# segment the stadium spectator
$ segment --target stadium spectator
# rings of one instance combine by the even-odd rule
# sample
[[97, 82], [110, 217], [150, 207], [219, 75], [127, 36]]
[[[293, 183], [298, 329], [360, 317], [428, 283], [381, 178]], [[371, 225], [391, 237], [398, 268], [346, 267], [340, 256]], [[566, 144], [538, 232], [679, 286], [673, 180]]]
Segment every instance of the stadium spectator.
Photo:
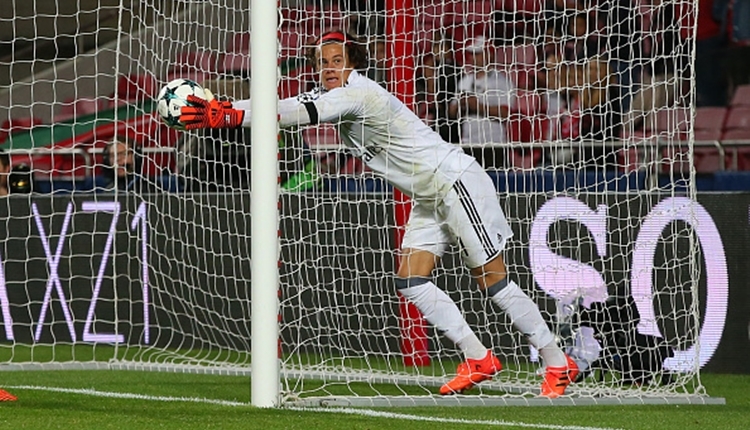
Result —
[[11, 167], [11, 171], [8, 180], [8, 185], [11, 194], [27, 194], [34, 191], [34, 183], [31, 168], [28, 164], [24, 163], [18, 164]]
[[388, 58], [386, 50], [387, 47], [385, 37], [379, 34], [370, 37], [370, 42], [368, 47], [369, 51], [369, 64], [366, 72], [366, 76], [379, 84], [386, 89], [389, 83], [388, 62]]
[[[416, 305], [425, 317], [460, 348], [466, 359], [458, 368], [458, 375], [440, 388], [442, 395], [460, 393], [492, 377], [501, 370], [500, 362], [471, 329], [457, 305], [431, 279], [436, 263], [452, 242], [462, 245], [465, 261], [478, 285], [540, 352], [547, 367], [540, 394], [547, 397], [559, 397], [578, 373], [576, 364], [562, 352], [537, 306], [515, 282], [509, 278], [502, 254], [506, 242], [513, 234], [499, 204], [494, 184], [481, 166], [457, 147], [444, 141], [397, 98], [359, 72], [367, 64], [365, 47], [353, 36], [338, 30], [324, 33], [308, 53], [320, 74], [321, 88], [280, 101], [278, 107], [280, 127], [286, 128], [319, 123], [337, 123], [342, 141], [371, 168], [412, 199], [413, 205], [403, 240], [395, 286], [402, 295]], [[250, 101], [225, 102], [188, 97], [196, 105], [183, 107], [180, 119], [189, 128], [235, 128], [249, 126], [251, 122]]]
[[689, 63], [688, 46], [675, 25], [676, 19], [675, 5], [671, 2], [662, 0], [652, 0], [653, 9], [649, 31], [644, 31], [645, 37], [643, 52], [647, 61], [644, 65], [640, 88], [634, 93], [630, 108], [623, 117], [623, 129], [627, 133], [637, 130], [655, 130], [655, 113], [664, 108], [674, 107], [687, 89], [684, 74]]
[[543, 58], [551, 54], [563, 56], [564, 46], [565, 45], [564, 36], [568, 34], [568, 21], [574, 16], [585, 11], [585, 7], [580, 0], [545, 0], [542, 11], [541, 10], [542, 20], [538, 16], [531, 18], [535, 25], [534, 36], [538, 42], [537, 44], [542, 51], [540, 57]]
[[0, 196], [7, 196], [11, 194], [25, 194], [33, 192], [33, 182], [30, 167], [26, 164], [19, 164], [12, 167], [10, 156], [6, 151], [0, 148]]
[[715, 0], [715, 13], [721, 24], [727, 42], [726, 51], [723, 56], [724, 63], [723, 68], [726, 72], [726, 77], [729, 90], [729, 94], [733, 94], [736, 87], [742, 85], [750, 83], [750, 0]]
[[341, 0], [340, 2], [343, 8], [353, 13], [367, 14], [368, 13], [376, 13], [385, 15], [386, 7], [385, 0]]
[[[229, 192], [233, 190], [249, 189], [251, 176], [251, 130], [242, 128], [236, 129], [219, 129], [207, 130], [203, 133], [186, 134], [180, 143], [181, 153], [188, 155], [179, 166], [179, 173], [186, 191], [195, 192]], [[288, 191], [304, 191], [316, 189], [321, 184], [317, 161], [304, 141], [300, 130], [281, 130], [279, 134], [279, 174], [281, 188]], [[229, 100], [246, 99], [250, 94], [250, 85], [247, 79], [217, 79], [203, 82], [203, 86]]]
[[[237, 129], [208, 130], [202, 135], [185, 135], [186, 139], [181, 144], [182, 150], [189, 155], [184, 165], [180, 166], [180, 176], [186, 192], [228, 192], [250, 188], [251, 166], [251, 130], [241, 128]], [[317, 163], [298, 130], [282, 130], [279, 134], [279, 175], [281, 188], [288, 191], [304, 191], [316, 189], [320, 183]]]
[[594, 30], [599, 36], [601, 50], [598, 56], [606, 55], [610, 64], [610, 70], [614, 75], [613, 86], [618, 90], [612, 94], [618, 99], [621, 112], [626, 112], [629, 108], [632, 96], [632, 89], [637, 85], [640, 75], [640, 66], [639, 61], [633, 61], [642, 57], [641, 49], [641, 23], [638, 2], [631, 0], [592, 0], [596, 11], [597, 23]]
[[381, 0], [374, 1], [366, 0], [351, 0], [350, 5], [343, 5], [343, 8], [349, 10], [348, 21], [348, 28], [361, 38], [374, 37], [385, 38], [386, 32], [386, 21], [385, 6], [381, 4]]
[[583, 0], [545, 0], [542, 14], [544, 18], [540, 23], [547, 26], [547, 28], [540, 29], [540, 33], [545, 33], [548, 27], [555, 27], [559, 30], [563, 28], [567, 16], [575, 14], [586, 9]]
[[577, 160], [592, 166], [614, 166], [614, 154], [607, 147], [591, 142], [609, 140], [619, 138], [620, 122], [617, 88], [614, 84], [614, 77], [605, 58], [594, 58], [580, 65], [564, 61], [559, 56], [551, 55], [546, 58], [544, 69], [545, 73], [541, 74], [539, 82], [547, 88], [541, 92], [544, 96], [544, 108], [550, 119], [550, 138], [565, 146], [557, 146], [549, 151], [548, 161], [556, 166]]
[[[580, 105], [582, 112], [581, 137], [583, 141], [608, 141], [620, 138], [621, 117], [619, 104], [621, 100], [615, 76], [610, 69], [609, 63], [604, 57], [591, 59], [583, 67], [583, 85], [580, 92], [581, 101]], [[591, 167], [611, 169], [616, 167], [616, 152], [614, 147], [605, 145], [584, 145], [581, 158], [584, 163]]]
[[6, 196], [10, 194], [10, 183], [9, 179], [11, 171], [11, 163], [9, 154], [5, 150], [0, 149], [0, 196]]
[[566, 61], [582, 64], [587, 60], [601, 54], [604, 48], [598, 32], [591, 31], [595, 28], [595, 17], [586, 12], [577, 12], [566, 20], [563, 51], [563, 56]]
[[550, 23], [544, 27], [543, 32], [536, 37], [537, 57], [546, 59], [551, 56], [560, 57], [561, 60], [564, 53], [564, 47], [563, 38], [564, 33], [562, 27], [562, 20]]
[[504, 144], [508, 139], [506, 128], [504, 123], [515, 104], [515, 86], [507, 75], [496, 67], [494, 48], [482, 36], [469, 40], [465, 49], [467, 60], [467, 70], [459, 82], [457, 96], [449, 103], [449, 117], [460, 120], [461, 134], [461, 143], [479, 145], [479, 148], [467, 148], [467, 152], [474, 156], [485, 168], [504, 168], [504, 148], [492, 145]]
[[545, 151], [546, 162], [552, 165], [561, 165], [572, 161], [575, 151], [570, 138], [562, 139], [562, 124], [567, 118], [567, 92], [570, 87], [568, 82], [569, 76], [568, 65], [563, 62], [560, 55], [550, 53], [545, 59], [543, 66], [537, 76], [537, 91], [540, 95], [540, 113], [545, 114], [547, 118], [547, 127], [543, 133], [543, 138], [554, 143], [553, 147]]
[[151, 192], [155, 190], [154, 184], [149, 183], [142, 175], [142, 156], [140, 153], [138, 145], [131, 140], [120, 136], [116, 138], [104, 148], [102, 177], [98, 184], [98, 188], [102, 191], [120, 191]]
[[425, 116], [430, 119], [430, 123], [446, 142], [458, 143], [460, 139], [460, 129], [458, 121], [449, 117], [449, 103], [455, 97], [461, 73], [456, 63], [454, 53], [454, 42], [451, 33], [440, 31], [434, 31], [429, 52], [422, 56], [422, 63], [418, 69], [416, 82], [418, 101], [426, 104]]
[[[727, 44], [724, 25], [726, 15], [723, 14], [726, 0], [698, 0], [696, 44], [695, 53], [695, 78], [696, 106], [726, 106], [728, 99], [728, 84], [726, 75], [723, 66]], [[691, 22], [684, 26], [687, 30], [692, 28]]]

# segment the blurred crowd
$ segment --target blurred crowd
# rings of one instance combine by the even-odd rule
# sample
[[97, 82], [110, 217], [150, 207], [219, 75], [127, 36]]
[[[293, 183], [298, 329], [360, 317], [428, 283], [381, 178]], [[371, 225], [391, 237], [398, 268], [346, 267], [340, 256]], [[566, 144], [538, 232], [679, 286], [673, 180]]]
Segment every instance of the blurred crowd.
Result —
[[[654, 0], [567, 0], [442, 2], [429, 0], [417, 1], [416, 112], [448, 141], [462, 145], [488, 168], [526, 167], [575, 161], [578, 165], [617, 169], [622, 164], [616, 159], [617, 146], [597, 144], [646, 135], [664, 126], [656, 124], [658, 112], [679, 107], [725, 106], [737, 87], [750, 83], [750, 2], [743, 0], [701, 0], [697, 2]], [[370, 44], [374, 60], [369, 76], [387, 86], [387, 62], [383, 2], [345, 1], [307, 2], [321, 8], [368, 12], [369, 19], [351, 24]], [[504, 150], [505, 142], [552, 142], [545, 151]], [[696, 43], [694, 63], [691, 57], [693, 39]], [[695, 74], [695, 87], [691, 86], [690, 75]], [[698, 7], [697, 19], [691, 18]]]
[[[617, 142], [642, 137], [663, 129], [659, 113], [669, 109], [726, 106], [737, 89], [750, 83], [750, 0], [477, 0], [463, 1], [415, 0], [414, 57], [414, 111], [447, 141], [461, 146], [489, 169], [526, 168], [567, 165], [621, 170]], [[94, 189], [108, 191], [159, 191], [169, 187], [154, 175], [180, 176], [179, 189], [189, 191], [219, 191], [249, 188], [249, 132], [184, 134], [180, 139], [146, 130], [147, 138], [169, 140], [156, 146], [177, 147], [179, 156], [157, 166], [144, 151], [142, 140], [115, 135], [97, 147]], [[370, 61], [365, 75], [391, 90], [393, 58], [384, 0], [282, 0], [279, 97], [290, 97], [316, 86], [316, 77], [303, 55], [304, 49], [323, 29], [340, 28], [357, 35], [368, 48]], [[321, 174], [362, 174], [367, 168], [339, 148], [336, 132], [332, 127], [318, 127], [280, 135], [281, 170], [287, 190], [317, 189]], [[249, 97], [247, 62], [236, 59], [249, 55], [249, 39], [240, 33], [226, 49], [219, 80], [200, 81], [228, 99]], [[17, 178], [28, 178], [25, 189], [30, 189], [29, 163], [4, 163], [0, 156], [0, 194], [9, 187], [5, 166], [13, 165]], [[155, 91], [156, 84], [130, 77], [129, 87], [117, 90], [121, 96], [133, 92], [141, 101]], [[200, 69], [195, 64], [169, 72], [175, 76]]]

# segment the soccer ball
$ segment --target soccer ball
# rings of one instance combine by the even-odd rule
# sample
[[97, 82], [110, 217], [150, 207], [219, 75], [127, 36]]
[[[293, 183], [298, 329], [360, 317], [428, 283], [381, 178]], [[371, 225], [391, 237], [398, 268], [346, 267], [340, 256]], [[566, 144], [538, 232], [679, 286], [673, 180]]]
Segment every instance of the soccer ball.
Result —
[[191, 95], [205, 99], [207, 99], [205, 91], [200, 85], [190, 79], [180, 79], [176, 79], [170, 82], [163, 87], [157, 96], [157, 112], [165, 124], [172, 128], [179, 130], [184, 130], [184, 125], [179, 120], [182, 107], [190, 105], [186, 98]]

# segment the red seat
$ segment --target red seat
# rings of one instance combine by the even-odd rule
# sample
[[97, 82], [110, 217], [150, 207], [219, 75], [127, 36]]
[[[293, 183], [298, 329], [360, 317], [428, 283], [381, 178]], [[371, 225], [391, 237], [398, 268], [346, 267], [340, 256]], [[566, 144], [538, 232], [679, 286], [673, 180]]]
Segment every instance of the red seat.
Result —
[[417, 55], [423, 55], [428, 54], [432, 52], [432, 45], [434, 32], [435, 30], [431, 27], [421, 26], [416, 29], [415, 50]]
[[330, 5], [324, 9], [320, 11], [320, 25], [322, 29], [337, 29], [345, 27], [346, 19], [345, 15], [341, 9], [338, 6]]
[[445, 18], [447, 10], [450, 10], [449, 3], [441, 1], [435, 1], [433, 2], [429, 2], [421, 7], [417, 5], [417, 26], [423, 26], [433, 28], [448, 28], [447, 24], [449, 24]]
[[732, 107], [729, 111], [724, 127], [725, 131], [736, 129], [750, 129], [750, 105], [746, 106], [738, 106]]
[[690, 108], [684, 107], [676, 107], [674, 108], [668, 108], [657, 111], [655, 122], [654, 131], [660, 133], [665, 133], [681, 139], [686, 137], [687, 132], [689, 131], [692, 120], [692, 114]]
[[123, 76], [117, 79], [116, 95], [120, 101], [140, 101], [152, 99], [159, 91], [159, 86], [155, 75], [149, 73], [137, 74], [134, 73]]
[[[700, 144], [701, 141], [696, 139], [696, 143], [693, 147], [692, 156], [692, 163], [697, 173], [713, 173], [720, 170], [727, 169], [732, 167], [733, 153], [731, 148], [725, 147], [724, 161], [721, 159], [719, 149], [713, 144]], [[663, 154], [664, 160], [663, 167], [664, 171], [677, 171], [685, 173], [689, 170], [690, 153], [687, 142], [663, 149]]]
[[525, 116], [533, 116], [540, 112], [541, 100], [540, 96], [537, 92], [520, 90], [516, 94], [516, 102], [515, 111], [516, 111]]
[[739, 170], [746, 171], [750, 170], [750, 146], [740, 146], [736, 148], [737, 154], [737, 169]]
[[516, 69], [514, 73], [514, 81], [517, 87], [519, 88], [531, 90], [538, 88], [538, 70], [531, 67], [526, 68]]
[[299, 35], [303, 37], [313, 37], [322, 33], [323, 27], [321, 20], [321, 12], [313, 5], [307, 5], [304, 10], [300, 10], [300, 16], [296, 26], [295, 26]]
[[[549, 125], [547, 119], [539, 115], [531, 115], [511, 114], [507, 122], [507, 127], [506, 131], [510, 142], [520, 142], [527, 143], [540, 142], [544, 137], [545, 131]], [[534, 168], [541, 163], [543, 155], [542, 150], [538, 148], [522, 147], [508, 151], [509, 164], [515, 168], [526, 169]]]
[[654, 138], [654, 134], [652, 130], [641, 130], [643, 129], [635, 130], [630, 130], [629, 128], [623, 127], [620, 136], [623, 140], [630, 141], [641, 141]]
[[542, 149], [526, 148], [517, 148], [509, 152], [509, 163], [512, 167], [520, 169], [531, 169], [539, 165], [542, 160]]
[[283, 7], [279, 9], [280, 16], [279, 19], [279, 24], [282, 29], [284, 28], [296, 26], [301, 18], [303, 13], [303, 11], [298, 8], [294, 7]]
[[232, 74], [249, 74], [251, 66], [250, 56], [249, 53], [235, 52], [230, 52], [225, 54], [220, 62], [218, 70], [219, 73]]
[[[741, 170], [746, 170], [750, 169], [750, 105], [735, 105], [731, 107], [725, 123], [722, 139], [727, 152], [737, 156], [737, 168]], [[740, 141], [738, 145], [728, 145], [732, 141]]]
[[695, 141], [714, 141], [722, 139], [722, 129], [707, 129], [703, 130], [695, 129]]
[[542, 141], [546, 122], [542, 116], [529, 116], [516, 113], [510, 115], [506, 123], [506, 131], [510, 142], [521, 142], [528, 143]]
[[[701, 173], [712, 173], [722, 169], [722, 162], [719, 155], [719, 151], [714, 146], [695, 146], [693, 149], [693, 162], [696, 172]], [[725, 153], [724, 166], [725, 168], [731, 164], [731, 153]]]
[[307, 90], [306, 85], [307, 87], [308, 78], [312, 72], [312, 67], [306, 67], [304, 68], [296, 68], [289, 71], [287, 75], [281, 77], [279, 84], [278, 91], [279, 98], [282, 99], [294, 97]]
[[237, 33], [230, 38], [227, 47], [227, 52], [239, 52], [250, 53], [250, 33]]
[[689, 148], [685, 145], [681, 145], [672, 145], [662, 148], [661, 153], [661, 158], [659, 162], [663, 173], [678, 172], [688, 172], [690, 168]]
[[730, 105], [734, 106], [746, 106], [750, 107], [750, 84], [745, 84], [747, 85], [742, 85], [737, 87]]
[[695, 124], [696, 133], [699, 130], [721, 130], [724, 125], [728, 110], [726, 107], [699, 107], [696, 109]]
[[728, 110], [726, 107], [700, 107], [696, 109], [695, 124], [695, 140], [699, 142], [702, 141], [716, 141], [721, 139], [723, 126]]
[[355, 174], [362, 173], [365, 169], [362, 163], [358, 158], [349, 156], [340, 151], [341, 139], [336, 128], [332, 125], [328, 124], [321, 124], [317, 126], [305, 128], [302, 132], [303, 141], [310, 149], [318, 161], [318, 165], [321, 172], [327, 173], [344, 174]]
[[724, 131], [721, 139], [729, 141], [744, 140], [750, 140], [750, 128], [738, 128], [734, 129], [729, 129]]
[[[474, 1], [465, 2], [464, 11], [454, 10], [454, 13], [463, 12], [463, 15], [465, 22], [488, 22], [492, 21], [492, 15], [496, 7], [494, 0], [476, 0]], [[463, 2], [459, 2], [454, 5], [464, 4]]]
[[[727, 112], [725, 107], [703, 107], [696, 109], [694, 124], [694, 136], [696, 142], [707, 142], [722, 140], [722, 129]], [[661, 110], [657, 112], [654, 131], [659, 134], [666, 133], [676, 139], [686, 140], [693, 120], [691, 109], [686, 107], [679, 107]], [[718, 149], [713, 145], [695, 145], [693, 149], [693, 166], [698, 173], [711, 173], [730, 165], [731, 157], [726, 153], [724, 161], [720, 158]], [[676, 143], [677, 147], [666, 150], [665, 157], [670, 161], [665, 164], [665, 168], [686, 172], [689, 167], [689, 154], [687, 146]]]
[[305, 55], [302, 49], [301, 38], [299, 32], [285, 30], [280, 32], [279, 37], [280, 50], [279, 55], [282, 58], [286, 58], [301, 57]]
[[306, 128], [302, 133], [303, 139], [313, 151], [329, 151], [337, 149], [341, 142], [337, 129], [333, 126], [328, 124], [323, 124], [318, 126]]

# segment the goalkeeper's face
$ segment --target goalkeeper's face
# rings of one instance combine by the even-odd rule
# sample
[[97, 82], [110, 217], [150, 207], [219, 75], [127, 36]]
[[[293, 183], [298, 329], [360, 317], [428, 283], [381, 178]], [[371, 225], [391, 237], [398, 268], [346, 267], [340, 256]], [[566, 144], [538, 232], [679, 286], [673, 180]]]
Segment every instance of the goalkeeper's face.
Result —
[[353, 69], [350, 65], [349, 59], [342, 43], [328, 43], [320, 47], [317, 60], [317, 69], [320, 74], [321, 84], [327, 90], [329, 90], [343, 86]]

